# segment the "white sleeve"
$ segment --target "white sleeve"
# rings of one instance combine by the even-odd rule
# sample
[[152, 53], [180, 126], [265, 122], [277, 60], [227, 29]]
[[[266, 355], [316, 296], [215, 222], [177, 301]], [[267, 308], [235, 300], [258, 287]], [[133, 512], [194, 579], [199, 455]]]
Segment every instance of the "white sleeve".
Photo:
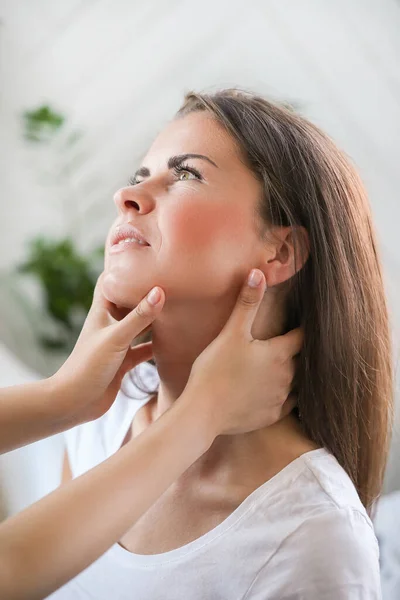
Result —
[[335, 508], [324, 513], [307, 519], [287, 537], [267, 564], [259, 571], [244, 600], [327, 600], [382, 600], [379, 567], [379, 549], [375, 534], [371, 526], [360, 512], [351, 508]]
[[74, 466], [76, 462], [77, 444], [77, 436], [78, 432], [77, 431], [78, 427], [74, 427], [70, 429], [63, 432], [64, 447], [67, 454], [68, 459], [72, 474], [73, 478], [75, 476], [74, 471], [75, 471]]
[[98, 419], [82, 424], [63, 432], [64, 441], [73, 478], [77, 477], [94, 467], [107, 458], [104, 448], [104, 442], [102, 434], [102, 428], [105, 416], [104, 415]]

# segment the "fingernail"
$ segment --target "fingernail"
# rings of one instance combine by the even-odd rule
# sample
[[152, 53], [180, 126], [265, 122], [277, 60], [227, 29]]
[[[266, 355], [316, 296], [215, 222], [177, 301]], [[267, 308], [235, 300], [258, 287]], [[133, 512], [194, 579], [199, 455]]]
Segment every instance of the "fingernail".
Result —
[[262, 275], [260, 271], [256, 269], [252, 269], [248, 279], [248, 285], [251, 287], [257, 287], [260, 283], [262, 279]]
[[160, 289], [158, 287], [154, 287], [148, 295], [148, 302], [152, 305], [156, 305], [159, 301], [161, 297]]

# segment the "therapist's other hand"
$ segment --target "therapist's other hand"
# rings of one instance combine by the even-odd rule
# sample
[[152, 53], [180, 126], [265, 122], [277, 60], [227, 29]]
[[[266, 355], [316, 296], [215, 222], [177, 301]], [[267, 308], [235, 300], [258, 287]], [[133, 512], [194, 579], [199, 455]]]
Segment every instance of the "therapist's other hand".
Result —
[[286, 334], [265, 340], [254, 339], [251, 334], [252, 326], [264, 294], [265, 286], [265, 277], [261, 270], [255, 269], [261, 276], [261, 283], [256, 287], [251, 287], [245, 282], [239, 294], [237, 302], [229, 318], [221, 332], [194, 361], [188, 381], [183, 393], [189, 403], [193, 400], [199, 404], [199, 410], [207, 411], [216, 435], [225, 434], [237, 434], [255, 430], [272, 424], [289, 414], [296, 404], [296, 395], [291, 393], [296, 367], [296, 355], [300, 352], [303, 341], [303, 332], [301, 328], [294, 329]]
[[132, 341], [139, 335], [148, 330], [163, 308], [165, 297], [163, 290], [157, 286], [160, 293], [160, 301], [155, 305], [150, 305], [147, 294], [134, 310], [123, 312], [105, 298], [102, 291], [103, 272], [98, 279], [95, 289], [92, 304], [79, 337], [71, 354], [58, 371], [51, 377], [54, 393], [54, 401], [58, 403], [63, 416], [74, 424], [86, 422], [100, 417], [111, 407], [119, 390], [123, 376], [131, 369], [140, 363], [149, 360], [153, 357], [152, 342], [143, 343], [131, 348]]

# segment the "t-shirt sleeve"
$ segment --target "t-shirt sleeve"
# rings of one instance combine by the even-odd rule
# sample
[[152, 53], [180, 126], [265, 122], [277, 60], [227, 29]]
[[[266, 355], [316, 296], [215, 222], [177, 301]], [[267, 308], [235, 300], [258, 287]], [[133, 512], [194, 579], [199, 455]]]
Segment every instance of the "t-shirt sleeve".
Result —
[[63, 432], [64, 449], [67, 455], [69, 463], [73, 477], [75, 476], [74, 470], [75, 471], [74, 467], [76, 462], [76, 458], [78, 438], [79, 436], [78, 427], [74, 427], [70, 429]]
[[269, 599], [292, 600], [382, 600], [379, 567], [379, 548], [373, 528], [358, 510], [350, 508], [336, 509], [308, 518], [285, 539], [275, 553], [262, 568], [254, 580], [244, 600], [265, 600]]

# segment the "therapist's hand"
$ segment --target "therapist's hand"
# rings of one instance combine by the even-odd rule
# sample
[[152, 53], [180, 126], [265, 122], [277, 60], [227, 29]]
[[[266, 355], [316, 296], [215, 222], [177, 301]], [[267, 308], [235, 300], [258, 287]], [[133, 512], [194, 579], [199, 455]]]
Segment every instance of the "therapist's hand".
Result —
[[253, 339], [251, 332], [253, 323], [264, 295], [265, 285], [265, 277], [261, 270], [255, 269], [261, 276], [261, 283], [256, 287], [251, 287], [245, 282], [240, 291], [235, 307], [221, 332], [203, 351], [194, 361], [188, 381], [181, 398], [193, 406], [200, 416], [205, 416], [213, 428], [215, 435], [243, 433], [271, 425], [289, 414], [296, 404], [297, 399], [295, 394], [291, 392], [296, 369], [296, 355], [300, 352], [303, 341], [303, 332], [301, 328], [294, 329], [286, 334], [266, 340]]
[[160, 301], [155, 305], [150, 305], [147, 295], [134, 310], [121, 312], [105, 298], [102, 292], [102, 281], [105, 273], [102, 273], [97, 281], [92, 304], [77, 342], [71, 354], [56, 374], [51, 377], [54, 399], [60, 406], [60, 411], [65, 419], [77, 424], [99, 418], [111, 407], [119, 390], [123, 376], [131, 369], [140, 363], [151, 359], [153, 355], [152, 342], [142, 343], [130, 349], [133, 339], [148, 330], [154, 320], [163, 308], [165, 297], [162, 288], [156, 287], [160, 292]]

